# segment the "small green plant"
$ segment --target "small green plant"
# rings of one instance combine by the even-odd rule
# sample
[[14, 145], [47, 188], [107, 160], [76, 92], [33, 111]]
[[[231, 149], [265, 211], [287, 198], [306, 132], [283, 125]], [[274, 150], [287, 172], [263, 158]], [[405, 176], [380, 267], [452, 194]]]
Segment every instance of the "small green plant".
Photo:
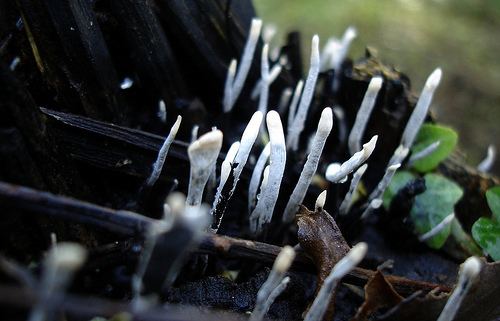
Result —
[[497, 186], [490, 189], [486, 192], [486, 198], [492, 213], [492, 218], [483, 217], [479, 218], [474, 224], [472, 228], [472, 235], [474, 239], [486, 253], [487, 253], [496, 261], [500, 260], [500, 186]]

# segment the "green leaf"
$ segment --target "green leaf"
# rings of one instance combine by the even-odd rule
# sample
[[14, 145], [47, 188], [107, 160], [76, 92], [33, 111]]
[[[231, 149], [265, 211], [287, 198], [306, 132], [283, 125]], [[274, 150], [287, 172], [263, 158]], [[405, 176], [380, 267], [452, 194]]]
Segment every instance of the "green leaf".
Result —
[[[454, 211], [454, 206], [463, 195], [463, 191], [457, 184], [441, 175], [435, 174], [428, 174], [424, 176], [426, 184], [426, 191], [415, 198], [415, 202], [410, 214], [415, 226], [416, 230], [420, 235], [429, 231], [443, 220], [443, 219]], [[435, 236], [426, 242], [431, 247], [437, 249], [443, 245], [450, 234], [450, 225], [449, 225]]]
[[439, 147], [431, 154], [421, 159], [414, 162], [413, 167], [420, 172], [428, 172], [437, 167], [440, 162], [447, 158], [450, 153], [452, 152], [456, 145], [458, 140], [458, 135], [452, 128], [434, 124], [424, 124], [421, 128], [417, 136], [416, 141], [411, 150], [412, 154], [418, 153], [436, 141], [440, 141]]
[[492, 212], [493, 216], [496, 220], [496, 221], [500, 222], [500, 186], [496, 186], [492, 188], [491, 188], [486, 192], [486, 196], [487, 202]]
[[407, 171], [397, 171], [392, 179], [390, 184], [384, 193], [383, 198], [383, 206], [387, 209], [389, 209], [390, 204], [392, 200], [399, 190], [404, 187], [407, 183], [415, 178], [413, 174]]
[[472, 236], [476, 241], [495, 261], [500, 260], [500, 224], [488, 218], [481, 217], [473, 224], [472, 229]]

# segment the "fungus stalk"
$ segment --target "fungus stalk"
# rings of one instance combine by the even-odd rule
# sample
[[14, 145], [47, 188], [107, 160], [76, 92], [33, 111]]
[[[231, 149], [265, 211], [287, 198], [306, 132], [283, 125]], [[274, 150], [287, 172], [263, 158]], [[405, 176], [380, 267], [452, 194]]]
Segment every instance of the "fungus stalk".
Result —
[[397, 164], [388, 166], [385, 172], [383, 177], [376, 187], [368, 197], [368, 205], [367, 207], [361, 216], [361, 219], [366, 219], [373, 210], [379, 208], [383, 202], [382, 198], [383, 194], [389, 185], [396, 171], [400, 168], [401, 164]]
[[41, 321], [54, 319], [50, 316], [54, 311], [54, 297], [61, 296], [68, 286], [74, 274], [83, 264], [87, 256], [86, 250], [80, 245], [76, 243], [63, 243], [58, 243], [56, 247], [52, 247], [44, 260], [43, 268], [43, 272], [39, 286], [38, 292], [38, 300], [28, 319], [30, 321]]
[[478, 164], [477, 169], [478, 171], [486, 173], [490, 171], [495, 161], [496, 155], [496, 150], [494, 145], [490, 145], [488, 148], [487, 152], [487, 156]]
[[339, 208], [339, 214], [342, 215], [347, 215], [351, 209], [353, 196], [358, 187], [360, 181], [366, 170], [368, 166], [369, 165], [365, 164], [361, 166], [357, 169], [357, 170], [353, 175], [353, 177], [351, 181], [349, 189], [342, 202]]
[[344, 33], [337, 50], [332, 53], [330, 66], [335, 72], [334, 78], [332, 84], [332, 88], [335, 92], [338, 90], [340, 77], [340, 71], [342, 64], [346, 57], [349, 51], [350, 46], [352, 42], [357, 36], [357, 30], [351, 26], [346, 29]]
[[164, 101], [165, 100], [160, 99], [158, 105], [158, 110], [157, 115], [160, 120], [162, 123], [166, 123], [167, 119], [167, 116], [166, 105]]
[[326, 171], [325, 175], [327, 180], [334, 183], [338, 183], [345, 180], [349, 174], [355, 170], [365, 162], [370, 156], [375, 148], [378, 137], [377, 135], [374, 135], [368, 143], [364, 144], [362, 149], [354, 154], [350, 159], [338, 166], [334, 163], [329, 165]]
[[316, 83], [319, 72], [320, 65], [319, 44], [319, 37], [315, 35], [312, 40], [312, 46], [309, 72], [307, 78], [297, 111], [297, 113], [294, 118], [291, 128], [287, 147], [295, 151], [299, 150], [298, 149], [300, 135], [304, 127], [310, 105], [313, 98]]
[[265, 167], [270, 155], [271, 147], [269, 142], [264, 148], [261, 153], [254, 167], [250, 181], [248, 191], [248, 207], [249, 213], [251, 213], [255, 205], [256, 198], [257, 192], [262, 176]]
[[290, 267], [295, 257], [295, 252], [293, 248], [285, 245], [278, 255], [273, 265], [273, 267], [267, 279], [258, 291], [255, 307], [250, 318], [250, 321], [258, 321], [262, 320], [277, 296], [283, 291], [290, 278], [285, 278], [286, 273]]
[[[259, 38], [262, 25], [262, 21], [259, 19], [252, 19], [249, 35], [242, 54], [238, 70], [233, 76], [234, 80], [230, 82], [231, 79], [227, 79], [226, 82], [223, 104], [224, 112], [226, 113], [231, 111], [236, 101], [242, 90], [249, 71], [251, 66], [254, 54]], [[231, 82], [231, 86], [226, 84]], [[234, 65], [234, 70], [237, 68]]]
[[325, 280], [322, 286], [305, 317], [303, 321], [321, 321], [327, 309], [333, 295], [336, 287], [340, 280], [360, 263], [366, 254], [367, 250], [367, 244], [363, 242], [360, 242], [353, 247], [334, 267], [331, 272]]
[[[218, 198], [213, 209], [212, 213], [215, 217], [213, 229], [216, 231], [219, 227], [226, 209], [227, 203], [233, 195], [239, 180], [241, 174], [250, 154], [252, 148], [259, 133], [262, 121], [263, 115], [260, 111], [256, 111], [253, 115], [245, 129], [242, 135], [238, 149], [233, 162], [237, 166], [234, 168], [233, 175], [234, 179], [231, 183], [231, 187], [228, 195], [225, 195], [225, 202], [221, 204], [222, 198]], [[228, 167], [229, 171], [231, 166]]]
[[222, 145], [222, 132], [218, 130], [214, 130], [203, 135], [188, 147], [188, 156], [190, 160], [190, 179], [188, 189], [188, 194], [186, 200], [186, 205], [196, 207], [200, 205], [202, 200], [203, 191], [215, 164]]
[[168, 135], [159, 151], [157, 159], [153, 165], [153, 169], [151, 174], [146, 182], [146, 186], [152, 187], [158, 179], [160, 175], [170, 147], [175, 138], [181, 123], [183, 117], [178, 116], [176, 121], [170, 130], [169, 135]]
[[412, 166], [415, 162], [428, 156], [435, 152], [439, 147], [441, 142], [442, 141], [437, 141], [432, 143], [420, 151], [416, 153], [411, 155], [408, 161], [408, 166]]
[[[400, 145], [404, 148], [409, 150], [412, 146], [415, 139], [427, 115], [435, 91], [441, 80], [442, 72], [440, 68], [437, 68], [427, 79], [423, 89], [415, 107], [408, 121], [402, 136]], [[402, 156], [403, 154], [396, 155], [396, 152], [388, 163], [393, 164], [401, 163], [407, 155]]]
[[269, 111], [266, 117], [267, 127], [269, 134], [271, 147], [270, 160], [270, 169], [267, 184], [263, 190], [254, 210], [253, 211], [250, 217], [250, 226], [253, 233], [258, 235], [262, 230], [263, 226], [271, 221], [274, 209], [278, 196], [286, 162], [286, 147], [282, 124], [279, 115], [276, 111]]
[[265, 114], [267, 110], [268, 97], [269, 91], [269, 72], [268, 49], [268, 44], [265, 44], [262, 49], [261, 64], [261, 81], [259, 101], [258, 106], [258, 110], [263, 114]]
[[324, 146], [333, 126], [333, 114], [332, 109], [327, 107], [323, 110], [319, 121], [317, 130], [312, 143], [309, 154], [305, 163], [298, 181], [290, 197], [285, 209], [282, 219], [284, 223], [288, 223], [292, 221], [299, 206], [303, 201], [313, 176], [316, 172]]
[[420, 242], [424, 242], [430, 239], [438, 234], [444, 229], [452, 223], [455, 217], [455, 213], [450, 213], [452, 214], [447, 215], [442, 221], [430, 230], [424, 234], [418, 237], [418, 238]]
[[348, 139], [348, 143], [349, 151], [351, 155], [360, 149], [362, 139], [371, 114], [375, 105], [378, 94], [382, 86], [383, 81], [382, 77], [373, 77], [370, 82], [369, 85], [356, 116], [354, 124], [352, 128]]
[[462, 302], [465, 297], [471, 286], [477, 278], [481, 270], [481, 261], [476, 257], [469, 257], [462, 265], [459, 272], [459, 278], [456, 286], [454, 290], [448, 300], [446, 304], [437, 321], [452, 321], [459, 309]]
[[[280, 63], [275, 63], [271, 69], [267, 68], [268, 70], [268, 87], [273, 83], [281, 72], [283, 67]], [[260, 96], [264, 82], [263, 78], [260, 78], [253, 89], [251, 93], [251, 99], [254, 100]], [[268, 55], [269, 50], [267, 49], [266, 57], [270, 56]]]

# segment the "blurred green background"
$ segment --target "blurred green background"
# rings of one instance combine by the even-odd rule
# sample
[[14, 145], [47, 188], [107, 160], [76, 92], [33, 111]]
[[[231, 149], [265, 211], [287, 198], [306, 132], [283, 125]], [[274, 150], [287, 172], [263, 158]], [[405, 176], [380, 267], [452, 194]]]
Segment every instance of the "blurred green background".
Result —
[[[258, 14], [267, 23], [275, 24], [279, 29], [274, 41], [280, 41], [289, 30], [301, 30], [304, 47], [308, 47], [313, 34], [320, 35], [320, 49], [329, 36], [341, 37], [345, 29], [351, 25], [356, 27], [358, 35], [351, 48], [349, 56], [354, 59], [362, 57], [366, 46], [377, 48], [379, 57], [386, 63], [393, 65], [410, 77], [414, 93], [420, 91], [427, 76], [437, 67], [443, 68], [443, 78], [432, 107], [440, 122], [450, 125], [459, 131], [459, 145], [467, 155], [468, 163], [475, 166], [485, 155], [489, 144], [494, 144], [500, 150], [500, 0], [345, 0], [341, 1], [321, 0], [253, 0]], [[496, 160], [494, 172], [500, 173], [500, 163]]]

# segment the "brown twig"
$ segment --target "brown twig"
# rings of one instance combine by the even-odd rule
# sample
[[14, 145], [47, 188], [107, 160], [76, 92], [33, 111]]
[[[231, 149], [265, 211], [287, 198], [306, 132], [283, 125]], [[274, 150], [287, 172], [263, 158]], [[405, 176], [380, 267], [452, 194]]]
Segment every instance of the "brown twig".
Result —
[[[118, 211], [81, 201], [6, 183], [0, 182], [0, 205], [6, 209], [13, 209], [17, 212], [27, 212], [33, 214], [57, 217], [65, 221], [71, 221], [83, 224], [87, 224], [121, 236], [132, 237], [142, 237], [149, 225], [156, 221], [136, 213], [125, 211]], [[265, 243], [207, 233], [197, 252], [220, 255], [227, 258], [249, 259], [261, 262], [269, 265], [273, 263], [277, 255], [281, 251], [281, 247]], [[401, 295], [408, 295], [419, 290], [427, 292], [436, 288], [446, 292], [450, 291], [449, 287], [443, 285], [411, 280], [396, 276], [387, 276], [387, 279]], [[376, 272], [360, 268], [356, 268], [346, 277], [345, 281], [357, 285], [363, 286]], [[315, 273], [315, 268], [311, 260], [304, 253], [298, 253], [291, 269], [307, 271]]]

